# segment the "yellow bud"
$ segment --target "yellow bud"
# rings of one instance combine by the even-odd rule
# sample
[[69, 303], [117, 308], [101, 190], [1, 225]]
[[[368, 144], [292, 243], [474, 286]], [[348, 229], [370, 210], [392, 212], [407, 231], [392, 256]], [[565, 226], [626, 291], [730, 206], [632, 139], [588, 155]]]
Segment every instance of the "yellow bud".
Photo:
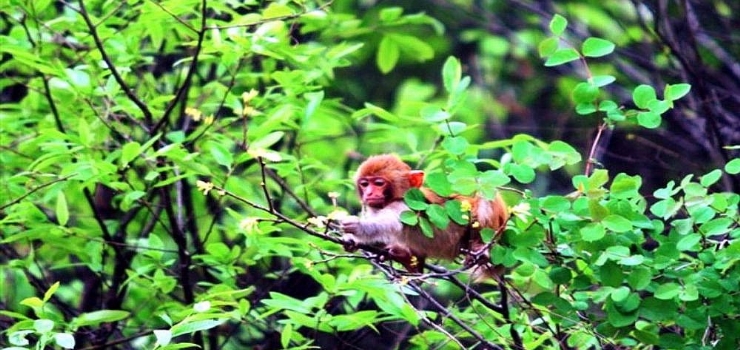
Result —
[[202, 112], [199, 110], [195, 108], [187, 107], [185, 110], [185, 114], [189, 116], [195, 121], [199, 121], [202, 117]]
[[337, 220], [341, 220], [347, 217], [348, 213], [343, 209], [335, 209], [335, 210], [329, 213], [327, 217], [328, 217], [328, 219], [336, 221]]
[[464, 212], [470, 212], [472, 209], [472, 204], [471, 202], [467, 200], [463, 200], [462, 202], [461, 200], [461, 210]]
[[248, 92], [245, 92], [241, 95], [243, 103], [246, 105], [255, 97], [258, 95], [258, 91], [254, 89], [252, 89]]
[[206, 182], [198, 180], [197, 182], [196, 180], [196, 186], [200, 192], [201, 190], [205, 196], [206, 195], [207, 195], [209, 191], [213, 189], [214, 188], [214, 184], [209, 182]]
[[213, 124], [213, 123], [215, 119], [214, 115], [210, 114], [212, 115], [210, 115], [204, 119], [204, 124], [209, 125]]
[[320, 216], [316, 217], [312, 217], [307, 219], [308, 222], [312, 225], [318, 228], [322, 228], [326, 227], [327, 217], [323, 216]]
[[259, 221], [257, 218], [245, 218], [240, 221], [239, 226], [242, 230], [250, 232], [255, 230], [257, 228]]

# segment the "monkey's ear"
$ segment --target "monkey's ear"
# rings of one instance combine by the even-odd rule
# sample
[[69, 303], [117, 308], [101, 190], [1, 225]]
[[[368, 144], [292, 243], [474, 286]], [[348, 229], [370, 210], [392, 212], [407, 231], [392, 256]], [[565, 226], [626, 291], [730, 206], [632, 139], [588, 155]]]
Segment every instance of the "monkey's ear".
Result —
[[424, 172], [420, 170], [413, 170], [409, 172], [408, 177], [410, 187], [419, 188], [422, 186], [424, 179]]

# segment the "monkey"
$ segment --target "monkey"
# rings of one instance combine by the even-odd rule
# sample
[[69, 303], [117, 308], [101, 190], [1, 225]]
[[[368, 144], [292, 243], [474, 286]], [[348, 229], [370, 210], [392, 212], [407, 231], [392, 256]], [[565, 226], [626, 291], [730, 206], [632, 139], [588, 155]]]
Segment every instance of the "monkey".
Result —
[[[401, 263], [408, 272], [417, 273], [421, 272], [426, 258], [436, 258], [446, 260], [454, 260], [463, 249], [467, 250], [466, 265], [475, 264], [482, 268], [482, 275], [498, 274], [490, 263], [478, 263], [477, 258], [483, 257], [488, 260], [488, 252], [482, 251], [486, 246], [481, 237], [480, 231], [486, 227], [498, 232], [508, 219], [508, 210], [499, 194], [492, 201], [479, 196], [472, 197], [459, 195], [443, 197], [423, 186], [424, 171], [414, 170], [395, 155], [385, 154], [370, 157], [360, 165], [354, 178], [357, 192], [360, 198], [363, 208], [359, 216], [347, 216], [337, 225], [342, 230], [346, 248], [353, 249], [358, 243], [382, 245], [392, 260]], [[446, 229], [434, 227], [432, 238], [425, 236], [419, 227], [404, 225], [400, 219], [401, 213], [410, 209], [404, 201], [404, 195], [410, 188], [419, 188], [428, 203], [441, 205], [450, 200], [465, 201], [470, 204], [470, 223], [463, 226], [451, 221]]]

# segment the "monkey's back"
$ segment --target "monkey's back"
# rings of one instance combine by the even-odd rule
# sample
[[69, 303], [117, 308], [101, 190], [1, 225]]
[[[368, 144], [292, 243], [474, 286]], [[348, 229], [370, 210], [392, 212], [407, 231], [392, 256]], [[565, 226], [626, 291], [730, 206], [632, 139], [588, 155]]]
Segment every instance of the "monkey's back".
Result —
[[418, 227], [405, 227], [400, 238], [402, 244], [409, 248], [415, 255], [452, 260], [460, 254], [460, 244], [466, 228], [455, 224], [451, 223], [446, 230], [434, 229], [434, 236], [431, 238], [424, 235]]

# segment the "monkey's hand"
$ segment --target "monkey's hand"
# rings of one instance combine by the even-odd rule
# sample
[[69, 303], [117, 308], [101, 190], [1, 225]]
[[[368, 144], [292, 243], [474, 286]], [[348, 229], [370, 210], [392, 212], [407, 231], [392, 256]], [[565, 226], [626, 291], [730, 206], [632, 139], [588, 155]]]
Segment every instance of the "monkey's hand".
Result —
[[343, 233], [341, 240], [345, 249], [350, 252], [357, 250], [359, 241], [355, 235], [360, 231], [360, 224], [358, 216], [347, 216], [340, 221], [339, 228]]
[[355, 234], [359, 233], [360, 229], [360, 221], [359, 217], [352, 215], [343, 218], [340, 222], [339, 227], [342, 232], [346, 234]]

